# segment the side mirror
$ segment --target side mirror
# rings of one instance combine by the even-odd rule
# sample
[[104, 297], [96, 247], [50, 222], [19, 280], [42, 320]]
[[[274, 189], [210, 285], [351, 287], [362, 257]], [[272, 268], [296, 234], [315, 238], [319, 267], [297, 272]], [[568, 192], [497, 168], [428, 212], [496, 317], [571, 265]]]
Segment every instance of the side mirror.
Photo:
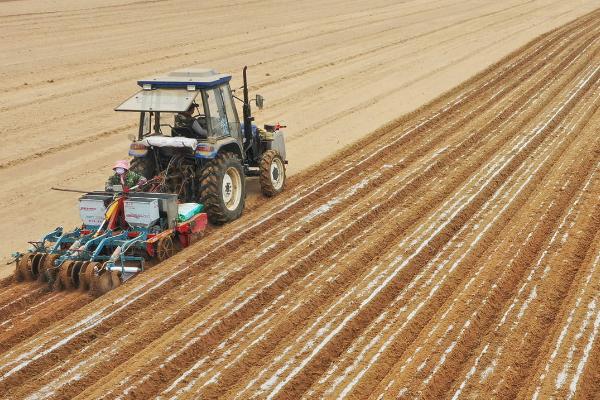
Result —
[[258, 109], [262, 109], [264, 104], [264, 97], [258, 94], [257, 93], [255, 101], [258, 108]]

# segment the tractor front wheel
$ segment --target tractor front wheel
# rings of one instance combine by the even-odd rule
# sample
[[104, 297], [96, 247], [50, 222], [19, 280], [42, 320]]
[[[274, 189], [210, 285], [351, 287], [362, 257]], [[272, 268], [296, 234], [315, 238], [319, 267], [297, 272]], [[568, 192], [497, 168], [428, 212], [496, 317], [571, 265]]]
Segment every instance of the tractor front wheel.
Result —
[[283, 191], [285, 183], [286, 174], [284, 161], [277, 150], [268, 150], [264, 152], [260, 162], [260, 185], [263, 194], [268, 197], [272, 197]]
[[244, 208], [245, 202], [245, 178], [241, 160], [233, 153], [224, 152], [219, 154], [204, 167], [200, 175], [200, 181], [199, 202], [205, 206], [210, 222], [214, 224], [220, 225], [239, 218]]

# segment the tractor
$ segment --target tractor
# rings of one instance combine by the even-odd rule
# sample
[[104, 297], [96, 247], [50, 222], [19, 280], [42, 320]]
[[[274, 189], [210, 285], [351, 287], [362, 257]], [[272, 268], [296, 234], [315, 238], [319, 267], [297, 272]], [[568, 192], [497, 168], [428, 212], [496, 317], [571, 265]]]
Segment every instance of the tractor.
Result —
[[[39, 242], [29, 242], [32, 246], [27, 253], [14, 253], [16, 281], [37, 280], [48, 282], [55, 289], [82, 288], [101, 294], [143, 271], [146, 264], [151, 265], [169, 258], [178, 250], [188, 246], [202, 234], [208, 222], [223, 224], [238, 218], [243, 212], [246, 194], [246, 177], [258, 177], [263, 194], [271, 198], [284, 190], [287, 164], [284, 139], [281, 124], [267, 125], [262, 130], [253, 124], [246, 71], [244, 66], [242, 99], [236, 96], [229, 84], [231, 76], [208, 69], [188, 69], [138, 81], [141, 90], [114, 109], [139, 113], [139, 128], [137, 137], [133, 136], [128, 154], [133, 157], [130, 168], [148, 179], [142, 186], [131, 188], [116, 185], [105, 187], [105, 191], [84, 192], [78, 201], [82, 225], [70, 231], [59, 227], [43, 236]], [[240, 122], [235, 104], [236, 100], [242, 102], [243, 118]], [[264, 99], [257, 94], [252, 101], [262, 109]]]
[[[258, 177], [262, 193], [269, 197], [277, 195], [284, 189], [286, 174], [286, 157], [284, 137], [281, 124], [265, 125], [263, 130], [252, 123], [251, 102], [261, 109], [265, 100], [259, 95], [250, 101], [248, 93], [247, 67], [243, 68], [243, 95], [240, 99], [230, 87], [231, 76], [218, 73], [210, 69], [186, 69], [138, 81], [141, 90], [121, 104], [115, 111], [139, 112], [139, 131], [130, 146], [131, 169], [147, 178], [159, 177], [160, 185], [152, 191], [178, 194], [180, 202], [195, 202], [203, 204], [210, 222], [218, 225], [237, 219], [243, 212], [246, 194], [246, 177]], [[235, 103], [236, 99], [242, 103], [243, 117], [240, 121]]]

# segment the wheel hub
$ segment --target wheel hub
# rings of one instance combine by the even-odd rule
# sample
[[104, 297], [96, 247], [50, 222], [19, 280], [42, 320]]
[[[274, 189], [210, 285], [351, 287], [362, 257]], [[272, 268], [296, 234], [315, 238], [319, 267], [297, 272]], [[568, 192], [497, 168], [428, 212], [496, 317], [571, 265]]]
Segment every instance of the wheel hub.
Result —
[[234, 167], [229, 167], [223, 177], [222, 184], [222, 191], [223, 201], [227, 209], [231, 210], [235, 210], [238, 206], [241, 200], [242, 178], [238, 170]]
[[230, 175], [229, 174], [225, 174], [223, 178], [223, 191], [222, 189], [223, 195], [223, 199], [225, 203], [227, 203], [231, 200], [233, 192], [232, 187], [232, 179]]
[[271, 181], [274, 189], [278, 190], [282, 188], [283, 182], [283, 176], [282, 172], [283, 170], [283, 166], [281, 162], [278, 158], [275, 158], [271, 164], [270, 170], [271, 174]]

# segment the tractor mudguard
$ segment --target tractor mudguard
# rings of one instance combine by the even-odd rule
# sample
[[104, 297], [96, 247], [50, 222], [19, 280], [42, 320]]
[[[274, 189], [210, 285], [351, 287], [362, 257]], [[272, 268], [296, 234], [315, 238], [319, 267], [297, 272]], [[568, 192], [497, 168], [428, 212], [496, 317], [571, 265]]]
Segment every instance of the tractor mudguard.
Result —
[[278, 130], [273, 133], [273, 140], [269, 143], [267, 147], [270, 149], [278, 151], [283, 160], [286, 161], [286, 154], [285, 141], [283, 132]]
[[196, 147], [194, 155], [195, 158], [204, 159], [214, 159], [218, 154], [220, 152], [224, 151], [233, 153], [240, 157], [241, 160], [242, 150], [240, 144], [236, 138], [232, 137], [224, 137], [226, 138], [219, 139], [214, 142], [200, 142]]

